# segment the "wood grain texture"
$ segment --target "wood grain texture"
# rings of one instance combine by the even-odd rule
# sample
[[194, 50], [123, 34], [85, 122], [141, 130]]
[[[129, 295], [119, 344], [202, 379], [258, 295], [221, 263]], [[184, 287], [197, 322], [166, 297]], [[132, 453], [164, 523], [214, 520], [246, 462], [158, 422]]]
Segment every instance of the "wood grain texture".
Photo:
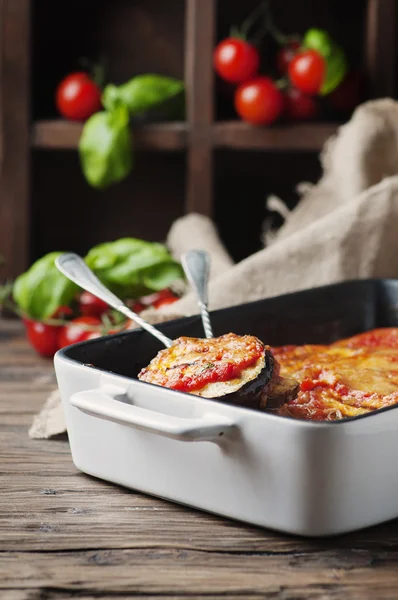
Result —
[[[134, 146], [142, 150], [165, 151], [182, 150], [186, 147], [187, 137], [187, 125], [182, 122], [171, 122], [173, 123], [151, 124], [134, 128], [133, 135]], [[31, 139], [31, 143], [35, 148], [52, 149], [77, 149], [83, 126], [81, 123], [73, 122], [69, 122], [61, 119], [57, 120], [39, 120], [33, 125]]]
[[52, 362], [37, 357], [24, 341], [21, 324], [16, 321], [0, 322], [0, 600], [53, 600], [77, 597], [81, 600], [128, 599], [247, 599], [318, 600], [322, 599], [361, 600], [368, 598], [395, 599], [398, 582], [398, 521], [337, 538], [308, 540], [275, 533], [241, 524], [143, 495], [79, 473], [72, 463], [66, 435], [51, 441], [29, 440], [27, 432], [33, 416], [54, 386]]
[[0, 269], [1, 275], [10, 279], [26, 268], [28, 261], [29, 227], [30, 206], [29, 201], [29, 153], [30, 69], [30, 0], [0, 0], [0, 254], [5, 260], [4, 267]]
[[332, 123], [314, 123], [296, 124], [285, 126], [278, 126], [266, 128], [262, 127], [254, 127], [244, 122], [232, 120], [215, 124], [213, 130], [213, 142], [216, 147], [229, 148], [245, 150], [286, 151], [296, 150], [301, 151], [319, 151], [330, 136], [335, 135], [339, 125]]

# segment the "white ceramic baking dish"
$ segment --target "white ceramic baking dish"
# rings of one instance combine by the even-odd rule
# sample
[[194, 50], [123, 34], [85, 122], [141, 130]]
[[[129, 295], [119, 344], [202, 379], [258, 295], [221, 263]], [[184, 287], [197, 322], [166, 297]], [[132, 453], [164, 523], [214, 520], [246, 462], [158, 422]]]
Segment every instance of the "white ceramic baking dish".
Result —
[[[55, 367], [65, 413], [73, 461], [81, 471], [123, 486], [249, 523], [285, 532], [307, 536], [326, 536], [348, 532], [398, 517], [398, 408], [393, 407], [344, 421], [327, 423], [306, 422], [232, 406], [140, 382], [134, 378], [141, 366], [147, 364], [161, 346], [156, 340], [140, 330], [78, 344], [56, 353]], [[330, 341], [374, 327], [397, 325], [398, 281], [363, 281], [335, 285], [214, 312], [212, 318], [216, 335], [230, 331], [258, 335], [265, 343], [276, 344]], [[200, 318], [193, 317], [160, 326], [167, 336], [201, 335]]]

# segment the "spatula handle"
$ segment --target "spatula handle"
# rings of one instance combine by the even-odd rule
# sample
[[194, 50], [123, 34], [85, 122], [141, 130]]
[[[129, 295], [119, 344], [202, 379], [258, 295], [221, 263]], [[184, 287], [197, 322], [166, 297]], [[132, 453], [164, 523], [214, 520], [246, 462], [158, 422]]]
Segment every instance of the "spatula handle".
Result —
[[208, 296], [207, 287], [210, 269], [210, 257], [207, 252], [200, 250], [192, 250], [185, 253], [182, 257], [182, 263], [185, 273], [196, 296], [198, 305], [201, 311], [201, 316], [206, 338], [213, 338], [213, 333], [208, 308]]

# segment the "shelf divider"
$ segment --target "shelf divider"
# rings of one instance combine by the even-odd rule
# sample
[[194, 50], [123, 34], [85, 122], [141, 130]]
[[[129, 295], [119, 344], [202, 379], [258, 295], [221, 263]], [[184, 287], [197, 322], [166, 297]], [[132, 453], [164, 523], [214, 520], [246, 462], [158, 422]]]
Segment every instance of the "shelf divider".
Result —
[[369, 81], [371, 94], [373, 98], [386, 96], [390, 96], [394, 97], [397, 77], [396, 37], [398, 17], [398, 5], [397, 0], [368, 0], [367, 9], [366, 35], [364, 52], [365, 58], [365, 67]]
[[1, 275], [11, 279], [27, 268], [29, 257], [30, 198], [29, 131], [30, 89], [30, 14], [31, 4], [30, 0], [0, 0], [0, 193], [0, 254], [4, 260], [4, 267], [0, 269]]
[[213, 212], [213, 168], [212, 125], [214, 117], [214, 76], [212, 66], [212, 56], [215, 33], [216, 11], [216, 0], [186, 0], [185, 59], [185, 78], [187, 93], [187, 116], [190, 129], [188, 140], [188, 147], [186, 181], [186, 212], [196, 212], [210, 216]]

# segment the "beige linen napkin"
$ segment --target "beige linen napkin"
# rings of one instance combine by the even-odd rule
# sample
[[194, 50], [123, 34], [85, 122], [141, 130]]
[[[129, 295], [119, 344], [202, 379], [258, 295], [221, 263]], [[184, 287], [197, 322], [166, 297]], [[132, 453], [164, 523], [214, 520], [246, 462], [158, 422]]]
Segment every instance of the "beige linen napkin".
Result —
[[[235, 265], [224, 248], [210, 219], [199, 215], [190, 215], [180, 218], [171, 228], [167, 242], [176, 259], [188, 249], [203, 248], [211, 253], [213, 265], [209, 289], [210, 309], [217, 309], [279, 294], [345, 280], [372, 277], [398, 277], [398, 137], [398, 103], [388, 98], [364, 104], [356, 110], [350, 122], [343, 126], [325, 145], [322, 155], [323, 177], [315, 186], [301, 185], [302, 197], [297, 207], [292, 211], [283, 210], [286, 221], [264, 249]], [[29, 433], [31, 437], [49, 437], [65, 429], [59, 397], [56, 392], [47, 402], [42, 411], [36, 418]], [[168, 320], [178, 315], [190, 315], [198, 312], [193, 295], [189, 293], [180, 300], [160, 311], [147, 311], [147, 318]]]
[[375, 185], [387, 177], [398, 174], [398, 103], [390, 98], [363, 103], [354, 113], [350, 121], [339, 129], [338, 133], [327, 141], [321, 154], [323, 175], [317, 185], [301, 184], [297, 188], [302, 188], [304, 193], [296, 209], [290, 213], [283, 227], [279, 229], [274, 239], [278, 240], [285, 239], [300, 229], [351, 201], [361, 193]]
[[188, 250], [196, 248], [206, 250], [210, 255], [212, 259], [210, 273], [210, 278], [213, 279], [230, 269], [234, 264], [223, 244], [213, 223], [209, 218], [199, 214], [191, 213], [177, 220], [172, 226], [169, 232], [166, 243], [173, 256], [178, 260], [180, 260], [181, 255]]

